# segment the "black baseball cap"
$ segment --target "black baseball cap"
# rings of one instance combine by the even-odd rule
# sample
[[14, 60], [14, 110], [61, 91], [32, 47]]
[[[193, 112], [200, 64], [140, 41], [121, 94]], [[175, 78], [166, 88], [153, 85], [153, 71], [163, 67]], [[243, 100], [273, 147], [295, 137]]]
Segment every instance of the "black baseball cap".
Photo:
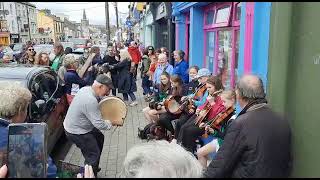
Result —
[[97, 76], [96, 81], [102, 84], [107, 86], [112, 89], [114, 89], [114, 88], [111, 78], [110, 78], [107, 76], [103, 74], [101, 74]]

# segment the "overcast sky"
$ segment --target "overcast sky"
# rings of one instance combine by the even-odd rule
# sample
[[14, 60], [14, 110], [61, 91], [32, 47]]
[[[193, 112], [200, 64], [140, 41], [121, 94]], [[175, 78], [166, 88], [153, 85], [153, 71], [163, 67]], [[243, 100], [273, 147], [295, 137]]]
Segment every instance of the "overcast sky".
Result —
[[[30, 2], [34, 4], [35, 4], [37, 9], [50, 9], [52, 14], [61, 13], [62, 13], [69, 16], [69, 20], [74, 21], [80, 23], [81, 20], [83, 16], [83, 9], [85, 9], [86, 15], [89, 20], [89, 23], [95, 25], [104, 25], [106, 24], [105, 15], [105, 3], [103, 2]], [[128, 8], [129, 2], [118, 2], [118, 6], [119, 18], [125, 19], [128, 15]], [[109, 13], [110, 23], [114, 25], [116, 24], [115, 8], [111, 2], [109, 2]], [[120, 19], [118, 23], [121, 23]], [[124, 13], [126, 14], [121, 14]]]

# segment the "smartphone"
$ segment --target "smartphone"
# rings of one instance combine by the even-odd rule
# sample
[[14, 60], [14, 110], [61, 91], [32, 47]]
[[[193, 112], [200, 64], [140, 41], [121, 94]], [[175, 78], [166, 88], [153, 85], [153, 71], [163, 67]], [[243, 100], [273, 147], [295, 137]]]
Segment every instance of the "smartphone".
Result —
[[46, 123], [18, 123], [9, 125], [8, 142], [7, 152], [8, 168], [8, 178], [47, 178], [47, 151], [48, 129]]

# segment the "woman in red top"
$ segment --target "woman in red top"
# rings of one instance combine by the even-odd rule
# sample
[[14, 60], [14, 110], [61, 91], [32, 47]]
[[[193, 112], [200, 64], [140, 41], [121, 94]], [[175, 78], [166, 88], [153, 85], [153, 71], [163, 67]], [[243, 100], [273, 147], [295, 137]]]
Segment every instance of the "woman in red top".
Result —
[[221, 90], [224, 90], [221, 80], [218, 76], [210, 76], [207, 81], [206, 83], [206, 87], [209, 93], [209, 95], [205, 103], [197, 108], [195, 115], [191, 116], [191, 117], [181, 128], [178, 139], [178, 142], [181, 142], [184, 147], [189, 151], [193, 153], [195, 153], [196, 149], [196, 142], [195, 142], [198, 138], [200, 136], [204, 134], [205, 132], [204, 128], [199, 128], [199, 126], [195, 124], [197, 117], [198, 116], [203, 114], [201, 113], [205, 113], [205, 109], [208, 108], [209, 110], [204, 121], [208, 120], [213, 118], [221, 112], [225, 111], [225, 106], [224, 108], [223, 102], [220, 97]]

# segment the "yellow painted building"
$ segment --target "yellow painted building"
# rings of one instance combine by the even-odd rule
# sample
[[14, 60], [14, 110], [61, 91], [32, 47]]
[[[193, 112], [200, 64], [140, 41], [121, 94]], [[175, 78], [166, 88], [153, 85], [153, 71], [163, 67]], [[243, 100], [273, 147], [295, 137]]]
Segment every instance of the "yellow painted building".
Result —
[[63, 22], [57, 17], [53, 15], [49, 14], [42, 10], [40, 10], [37, 14], [37, 21], [38, 29], [41, 28], [42, 28], [47, 32], [49, 33], [49, 36], [54, 42], [58, 41], [62, 41], [63, 37]]

